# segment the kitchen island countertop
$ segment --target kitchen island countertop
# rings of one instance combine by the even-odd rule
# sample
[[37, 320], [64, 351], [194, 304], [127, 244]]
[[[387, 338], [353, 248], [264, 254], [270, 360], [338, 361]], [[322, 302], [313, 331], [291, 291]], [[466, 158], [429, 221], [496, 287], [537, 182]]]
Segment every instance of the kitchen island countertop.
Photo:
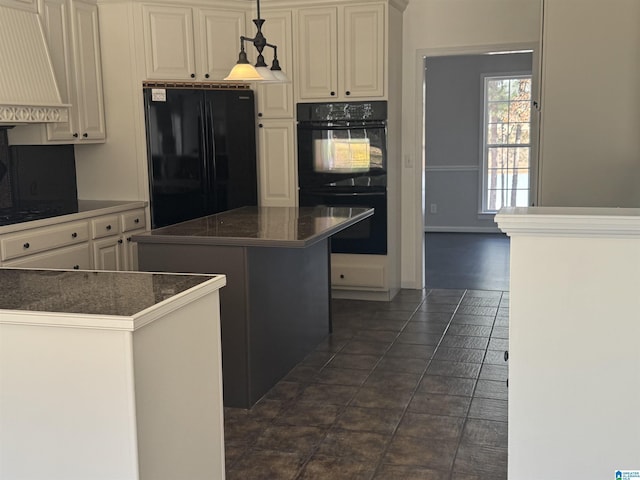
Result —
[[370, 208], [326, 207], [244, 207], [160, 228], [133, 237], [133, 241], [141, 243], [164, 243], [168, 241], [174, 244], [227, 245], [300, 248], [308, 247], [364, 219], [373, 215], [374, 210]]

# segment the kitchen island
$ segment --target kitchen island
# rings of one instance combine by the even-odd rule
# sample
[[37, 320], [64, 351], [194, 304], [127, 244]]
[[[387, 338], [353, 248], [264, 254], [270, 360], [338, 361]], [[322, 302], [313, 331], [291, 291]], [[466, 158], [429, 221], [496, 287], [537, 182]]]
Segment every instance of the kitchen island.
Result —
[[225, 276], [47, 270], [0, 269], [0, 451], [0, 479], [129, 480], [221, 479], [225, 476], [219, 317], [219, 289], [225, 285]]
[[225, 406], [249, 408], [294, 366], [313, 350], [330, 333], [330, 236], [372, 215], [374, 209], [338, 207], [245, 207], [157, 229], [133, 238], [138, 244], [139, 270], [170, 272], [221, 273], [227, 275], [227, 286], [221, 293], [221, 307], [224, 401]]

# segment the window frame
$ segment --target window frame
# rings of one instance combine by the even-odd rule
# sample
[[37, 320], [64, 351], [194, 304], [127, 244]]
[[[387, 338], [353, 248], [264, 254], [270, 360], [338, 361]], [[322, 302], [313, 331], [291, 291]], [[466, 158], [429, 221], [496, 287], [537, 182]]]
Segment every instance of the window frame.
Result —
[[485, 73], [481, 75], [480, 84], [482, 104], [480, 113], [481, 123], [480, 148], [480, 157], [481, 161], [480, 168], [478, 210], [478, 217], [493, 217], [499, 210], [488, 210], [488, 162], [487, 155], [488, 151], [487, 136], [488, 113], [487, 88], [487, 81], [491, 79], [504, 79], [527, 78], [531, 81], [530, 113], [529, 116], [530, 135], [528, 144], [505, 144], [504, 147], [525, 147], [529, 148], [529, 180], [527, 188], [528, 192], [528, 203], [530, 203], [532, 198], [532, 169], [534, 147], [533, 130], [534, 126], [533, 121], [534, 110], [533, 105], [534, 91], [533, 93], [534, 79], [531, 71], [513, 71], [509, 72], [497, 72]]

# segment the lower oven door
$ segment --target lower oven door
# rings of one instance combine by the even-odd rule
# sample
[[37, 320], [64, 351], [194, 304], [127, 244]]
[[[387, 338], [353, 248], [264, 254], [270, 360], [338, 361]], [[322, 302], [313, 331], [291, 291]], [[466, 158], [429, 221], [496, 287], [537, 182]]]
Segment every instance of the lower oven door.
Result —
[[383, 255], [387, 253], [387, 197], [386, 190], [372, 191], [334, 191], [337, 189], [315, 190], [300, 190], [299, 197], [300, 206], [324, 206], [374, 208], [373, 215], [337, 233], [331, 237], [331, 253], [368, 254], [379, 254]]

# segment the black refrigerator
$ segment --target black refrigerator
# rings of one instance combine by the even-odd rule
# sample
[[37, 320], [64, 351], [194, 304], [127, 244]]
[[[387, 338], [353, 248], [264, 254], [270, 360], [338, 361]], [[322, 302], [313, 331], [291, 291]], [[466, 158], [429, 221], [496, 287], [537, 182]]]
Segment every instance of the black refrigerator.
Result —
[[157, 228], [243, 206], [257, 205], [256, 145], [254, 93], [250, 90], [213, 90], [178, 88], [144, 88], [144, 94], [152, 228]]

